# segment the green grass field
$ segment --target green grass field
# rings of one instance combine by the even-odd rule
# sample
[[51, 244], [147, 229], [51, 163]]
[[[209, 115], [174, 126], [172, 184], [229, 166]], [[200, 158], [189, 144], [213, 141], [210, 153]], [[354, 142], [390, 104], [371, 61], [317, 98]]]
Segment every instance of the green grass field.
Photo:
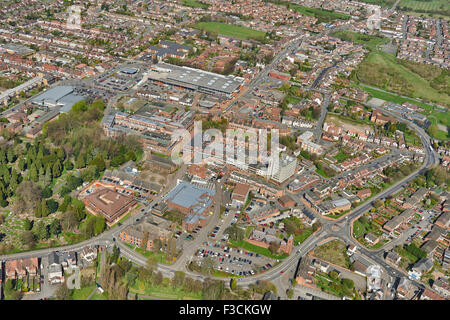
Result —
[[83, 287], [78, 290], [74, 290], [72, 294], [72, 300], [86, 300], [89, 295], [96, 287], [96, 285], [95, 284], [84, 287]]
[[377, 46], [379, 45], [388, 43], [389, 41], [387, 38], [380, 36], [367, 35], [359, 33], [347, 31], [340, 30], [331, 33], [330, 35], [341, 39], [345, 41], [349, 41], [354, 43], [363, 45], [370, 50], [376, 50]]
[[204, 3], [200, 2], [196, 0], [184, 0], [182, 1], [183, 5], [194, 8], [201, 8], [206, 9], [211, 5]]
[[430, 0], [426, 1], [422, 0], [401, 0], [398, 6], [403, 11], [417, 15], [423, 13], [429, 16], [439, 17], [443, 17], [450, 18], [450, 2], [447, 0]]
[[357, 33], [345, 31], [337, 31], [331, 35], [345, 40], [364, 45], [370, 52], [364, 61], [359, 65], [354, 78], [363, 83], [402, 95], [414, 98], [432, 102], [442, 105], [450, 106], [450, 96], [444, 91], [448, 77], [442, 70], [434, 66], [416, 63], [409, 61], [397, 59], [394, 54], [381, 51], [381, 45], [390, 42], [387, 38], [365, 35]]
[[230, 240], [229, 242], [233, 245], [242, 249], [243, 249], [257, 253], [273, 259], [283, 259], [287, 257], [288, 256], [275, 255], [270, 252], [270, 250], [262, 247], [257, 246], [243, 240], [239, 241], [240, 242]]
[[395, 55], [377, 50], [371, 52], [368, 56], [360, 65], [356, 74], [359, 81], [371, 85], [393, 92], [410, 97], [430, 101], [442, 105], [450, 106], [450, 96], [431, 87], [430, 82], [408, 68], [397, 62]]
[[312, 16], [317, 18], [318, 19], [318, 23], [330, 23], [338, 19], [344, 20], [348, 20], [350, 17], [349, 15], [338, 12], [330, 11], [314, 8], [293, 4], [290, 4], [290, 8], [306, 16]]
[[316, 169], [316, 171], [314, 171], [323, 177], [326, 178], [330, 178], [330, 177], [321, 167], [320, 169]]
[[382, 7], [392, 7], [396, 1], [397, 0], [361, 0], [361, 2], [370, 3], [370, 4], [379, 5]]
[[363, 225], [359, 220], [355, 220], [353, 224], [353, 236], [356, 238], [358, 238], [364, 234], [365, 230], [365, 229]]
[[248, 39], [252, 39], [260, 41], [264, 40], [265, 36], [265, 32], [241, 26], [228, 24], [219, 22], [200, 22], [192, 26], [195, 28], [212, 32], [216, 32], [221, 35], [233, 37], [246, 40]]
[[141, 282], [138, 278], [134, 285], [130, 288], [130, 292], [139, 294], [151, 296], [156, 298], [172, 300], [194, 300], [201, 299], [202, 297], [201, 293], [190, 293], [186, 292], [183, 288], [173, 288], [168, 282], [166, 278], [161, 285], [154, 285], [148, 286], [148, 284], [141, 283]]
[[368, 87], [363, 85], [359, 86], [371, 95], [370, 96], [384, 100], [399, 104], [401, 104], [405, 102], [409, 102], [417, 105], [425, 109], [426, 110], [432, 110], [433, 106], [420, 102], [410, 99], [398, 96], [398, 95], [371, 88]]
[[313, 228], [307, 228], [300, 234], [295, 236], [294, 239], [294, 244], [297, 245], [302, 243], [310, 236], [314, 233]]

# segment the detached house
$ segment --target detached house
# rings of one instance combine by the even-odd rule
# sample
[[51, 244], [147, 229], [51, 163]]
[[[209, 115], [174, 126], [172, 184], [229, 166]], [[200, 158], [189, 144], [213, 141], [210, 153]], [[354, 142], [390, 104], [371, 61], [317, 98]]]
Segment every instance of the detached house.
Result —
[[63, 269], [61, 264], [60, 257], [56, 252], [53, 252], [49, 254], [48, 259], [48, 277], [49, 283], [54, 284], [56, 284], [64, 282], [64, 278]]

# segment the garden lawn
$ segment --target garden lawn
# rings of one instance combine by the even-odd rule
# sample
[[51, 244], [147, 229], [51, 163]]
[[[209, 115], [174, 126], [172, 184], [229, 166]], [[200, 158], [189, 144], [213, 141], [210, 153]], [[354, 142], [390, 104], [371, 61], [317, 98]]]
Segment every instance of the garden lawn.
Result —
[[322, 169], [324, 168], [319, 168], [321, 169], [316, 169], [316, 173], [317, 173], [323, 177], [326, 178], [330, 178], [330, 176]]
[[83, 287], [78, 290], [74, 290], [72, 296], [72, 300], [86, 300], [89, 295], [96, 287], [96, 285], [95, 284], [84, 287]]
[[350, 155], [346, 153], [341, 150], [340, 150], [338, 154], [335, 156], [334, 157], [337, 161], [339, 163], [344, 161], [350, 157]]

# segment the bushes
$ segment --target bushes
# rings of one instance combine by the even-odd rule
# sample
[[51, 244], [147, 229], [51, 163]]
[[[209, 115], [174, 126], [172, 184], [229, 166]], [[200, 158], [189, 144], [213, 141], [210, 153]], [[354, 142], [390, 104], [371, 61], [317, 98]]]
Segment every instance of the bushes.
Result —
[[405, 246], [405, 250], [419, 259], [428, 257], [427, 256], [427, 254], [425, 250], [419, 248], [413, 243], [409, 245], [407, 245]]

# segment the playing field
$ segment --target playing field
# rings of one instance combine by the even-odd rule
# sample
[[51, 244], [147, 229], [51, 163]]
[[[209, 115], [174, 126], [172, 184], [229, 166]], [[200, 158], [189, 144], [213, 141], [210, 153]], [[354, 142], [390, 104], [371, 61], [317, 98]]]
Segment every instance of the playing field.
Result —
[[228, 24], [219, 22], [200, 22], [192, 26], [195, 28], [213, 32], [217, 32], [219, 34], [226, 36], [235, 37], [241, 39], [254, 39], [259, 41], [263, 40], [265, 36], [265, 32], [241, 26]]
[[400, 7], [406, 7], [409, 9], [425, 11], [437, 11], [445, 9], [450, 9], [450, 2], [447, 0], [431, 0], [427, 1], [415, 0], [402, 0], [400, 3]]
[[347, 20], [351, 17], [350, 16], [339, 12], [329, 11], [316, 8], [312, 8], [295, 4], [290, 4], [290, 8], [306, 16], [312, 16], [317, 18], [319, 23], [325, 22], [326, 23], [330, 23], [338, 19]]
[[360, 66], [357, 73], [358, 78], [361, 82], [383, 88], [383, 89], [401, 94], [410, 97], [428, 100], [443, 105], [450, 106], [450, 97], [446, 94], [439, 91], [431, 87], [430, 82], [411, 70], [407, 68], [398, 62], [395, 55], [379, 51], [370, 53], [366, 60]]
[[415, 13], [415, 15], [422, 13], [426, 13], [427, 15], [431, 15], [445, 17], [450, 17], [450, 2], [447, 0], [430, 0], [426, 1], [422, 0], [401, 0], [400, 4], [397, 6], [401, 9], [409, 13]]
[[209, 6], [209, 4], [203, 3], [196, 0], [183, 0], [183, 5], [194, 8], [200, 8], [207, 9]]
[[361, 2], [370, 3], [370, 4], [379, 5], [382, 7], [392, 7], [396, 0], [361, 0]]

